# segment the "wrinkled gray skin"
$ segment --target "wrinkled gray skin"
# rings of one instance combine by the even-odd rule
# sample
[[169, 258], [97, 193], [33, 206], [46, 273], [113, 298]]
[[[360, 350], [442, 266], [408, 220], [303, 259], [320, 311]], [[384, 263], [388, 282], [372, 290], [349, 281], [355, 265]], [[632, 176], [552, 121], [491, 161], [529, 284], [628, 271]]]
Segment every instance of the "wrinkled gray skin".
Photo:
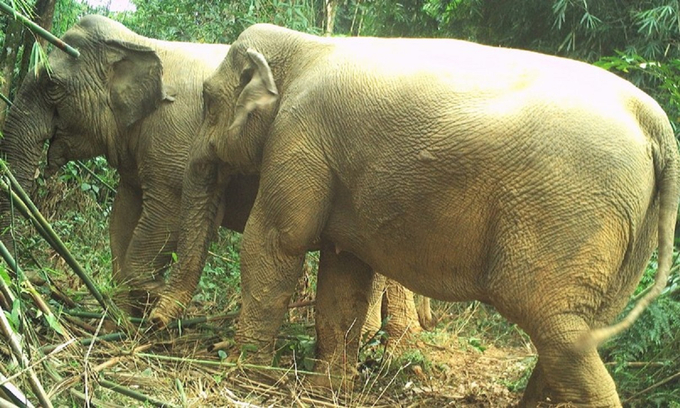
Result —
[[[129, 312], [141, 314], [149, 302], [153, 302], [163, 286], [162, 272], [168, 265], [177, 245], [183, 173], [190, 147], [203, 115], [203, 82], [217, 67], [227, 53], [228, 45], [210, 45], [159, 41], [139, 36], [118, 23], [101, 16], [86, 16], [64, 35], [64, 40], [81, 52], [80, 58], [74, 59], [57, 50], [50, 54], [51, 76], [43, 71], [38, 78], [28, 76], [11, 110], [5, 128], [2, 150], [19, 182], [28, 191], [33, 179], [44, 141], [50, 140], [47, 172], [54, 172], [67, 161], [104, 155], [120, 175], [120, 182], [114, 202], [110, 223], [110, 232], [114, 279], [120, 287], [132, 289], [117, 300]], [[219, 224], [241, 233], [257, 191], [257, 176], [234, 176], [222, 181], [220, 185], [226, 192], [211, 222], [214, 228]], [[395, 315], [393, 321], [411, 325], [416, 316], [409, 293], [394, 292], [395, 302], [388, 312]], [[176, 318], [191, 299], [194, 290], [184, 291], [185, 286], [179, 286], [171, 299], [175, 307]], [[374, 314], [380, 315], [380, 298], [384, 284], [374, 287], [372, 302], [378, 306]], [[0, 223], [6, 226], [8, 202], [2, 198]], [[380, 327], [370, 326], [366, 330], [376, 330]], [[405, 309], [409, 301], [411, 309]]]
[[[445, 301], [479, 300], [490, 304], [529, 334], [540, 356], [520, 405], [535, 406], [549, 396], [552, 402], [571, 402], [580, 406], [620, 406], [615, 385], [598, 355], [595, 344], [626, 327], [664, 287], [670, 268], [678, 195], [678, 151], [668, 119], [657, 103], [625, 80], [587, 64], [519, 50], [493, 48], [460, 41], [356, 38], [320, 38], [269, 25], [255, 25], [242, 33], [215, 74], [205, 82], [206, 117], [189, 161], [180, 242], [203, 243], [178, 247], [183, 274], [191, 274], [205, 242], [219, 192], [211, 189], [220, 172], [261, 173], [259, 191], [245, 230], [241, 254], [243, 306], [236, 342], [260, 346], [255, 359], [265, 359], [298, 276], [305, 251], [321, 242], [331, 250], [323, 252], [317, 290], [317, 336], [322, 345], [319, 356], [337, 374], [356, 362], [355, 318], [367, 309], [367, 292], [375, 270], [417, 292]], [[660, 261], [655, 286], [619, 326], [605, 327], [619, 314], [637, 283], [658, 240]]]
[[[171, 254], [176, 248], [183, 175], [191, 142], [202, 119], [202, 83], [227, 53], [229, 46], [165, 42], [139, 36], [118, 23], [101, 16], [86, 16], [65, 34], [63, 40], [80, 50], [81, 58], [75, 59], [58, 50], [50, 54], [51, 76], [43, 70], [38, 77], [27, 76], [11, 109], [5, 126], [2, 150], [14, 174], [27, 192], [32, 184], [44, 142], [50, 140], [47, 172], [53, 172], [68, 161], [103, 155], [120, 174], [120, 182], [111, 212], [110, 232], [114, 279], [119, 284], [133, 289], [128, 310], [143, 308], [149, 294], [153, 297], [162, 284], [161, 272], [171, 261]], [[257, 190], [257, 177], [232, 177], [227, 201], [211, 222], [224, 215], [223, 225], [241, 232]], [[2, 226], [6, 226], [8, 202], [2, 197], [0, 212]]]

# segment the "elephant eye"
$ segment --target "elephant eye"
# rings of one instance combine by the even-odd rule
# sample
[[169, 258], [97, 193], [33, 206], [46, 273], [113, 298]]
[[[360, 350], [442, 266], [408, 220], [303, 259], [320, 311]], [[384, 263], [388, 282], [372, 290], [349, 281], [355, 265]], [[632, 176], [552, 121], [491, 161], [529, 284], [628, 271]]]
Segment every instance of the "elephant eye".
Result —
[[46, 88], [46, 95], [51, 101], [56, 102], [60, 100], [64, 96], [66, 88], [64, 83], [58, 80], [52, 79], [48, 84]]

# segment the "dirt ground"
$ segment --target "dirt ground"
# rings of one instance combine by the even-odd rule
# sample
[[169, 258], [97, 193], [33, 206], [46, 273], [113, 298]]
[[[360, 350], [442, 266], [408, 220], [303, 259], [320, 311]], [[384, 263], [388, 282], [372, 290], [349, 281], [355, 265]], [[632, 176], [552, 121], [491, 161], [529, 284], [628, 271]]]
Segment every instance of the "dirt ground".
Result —
[[[253, 370], [223, 363], [224, 354], [210, 350], [213, 344], [223, 339], [224, 328], [222, 322], [214, 321], [197, 326], [161, 333], [139, 332], [132, 338], [96, 342], [88, 346], [70, 346], [54, 354], [50, 359], [53, 368], [60, 374], [61, 382], [50, 381], [48, 373], [41, 373], [59, 406], [81, 404], [88, 400], [94, 406], [180, 406], [191, 407], [222, 406], [250, 408], [263, 407], [506, 407], [517, 405], [527, 373], [535, 361], [530, 346], [495, 346], [452, 335], [440, 328], [401, 339], [395, 347], [377, 343], [367, 350], [363, 349], [360, 373], [353, 389], [340, 392], [312, 389], [304, 380], [301, 358], [295, 362], [295, 353], [301, 350], [299, 339], [308, 338], [291, 328], [284, 328], [281, 334], [283, 351], [277, 369]], [[146, 403], [111, 390], [113, 383], [150, 398]], [[96, 327], [98, 322], [94, 319], [83, 323]], [[75, 332], [73, 317], [67, 322]], [[312, 334], [312, 325], [306, 324], [306, 330]]]

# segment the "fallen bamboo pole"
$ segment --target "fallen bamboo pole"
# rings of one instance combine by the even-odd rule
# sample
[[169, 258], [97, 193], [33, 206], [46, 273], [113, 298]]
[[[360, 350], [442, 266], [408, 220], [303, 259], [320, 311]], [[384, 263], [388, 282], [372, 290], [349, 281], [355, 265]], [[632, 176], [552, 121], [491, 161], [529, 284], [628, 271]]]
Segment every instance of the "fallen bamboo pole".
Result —
[[160, 407], [176, 407], [171, 404], [166, 402], [160, 401], [152, 397], [147, 396], [129, 388], [123, 386], [106, 379], [100, 378], [98, 381], [99, 385], [105, 387], [121, 394], [145, 403], [148, 403], [155, 406]]
[[107, 311], [113, 315], [115, 321], [126, 321], [122, 319], [122, 313], [113, 302], [107, 302], [90, 277], [69, 251], [61, 240], [33, 203], [28, 195], [12, 174], [4, 161], [0, 160], [0, 169], [9, 179], [12, 192], [15, 192], [19, 199], [28, 209], [33, 217], [40, 225], [39, 233], [41, 230], [50, 238], [45, 238], [48, 242], [66, 262], [82, 281], [103, 309]]
[[28, 371], [28, 380], [32, 390], [38, 399], [42, 407], [46, 408], [50, 408], [53, 406], [48, 398], [42, 385], [31, 365], [28, 358], [24, 353], [20, 341], [20, 337], [15, 333], [5, 315], [5, 311], [0, 306], [0, 327], [7, 340], [14, 355], [20, 361], [22, 366]]

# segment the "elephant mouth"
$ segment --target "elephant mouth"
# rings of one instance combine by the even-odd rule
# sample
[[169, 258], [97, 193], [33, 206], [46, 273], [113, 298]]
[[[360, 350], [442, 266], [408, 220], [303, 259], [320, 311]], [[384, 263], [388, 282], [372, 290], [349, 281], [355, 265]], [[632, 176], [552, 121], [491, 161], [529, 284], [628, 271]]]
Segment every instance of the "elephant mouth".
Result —
[[57, 139], [56, 131], [48, 141], [47, 166], [45, 167], [44, 174], [47, 177], [54, 175], [68, 160], [64, 157], [59, 146]]

